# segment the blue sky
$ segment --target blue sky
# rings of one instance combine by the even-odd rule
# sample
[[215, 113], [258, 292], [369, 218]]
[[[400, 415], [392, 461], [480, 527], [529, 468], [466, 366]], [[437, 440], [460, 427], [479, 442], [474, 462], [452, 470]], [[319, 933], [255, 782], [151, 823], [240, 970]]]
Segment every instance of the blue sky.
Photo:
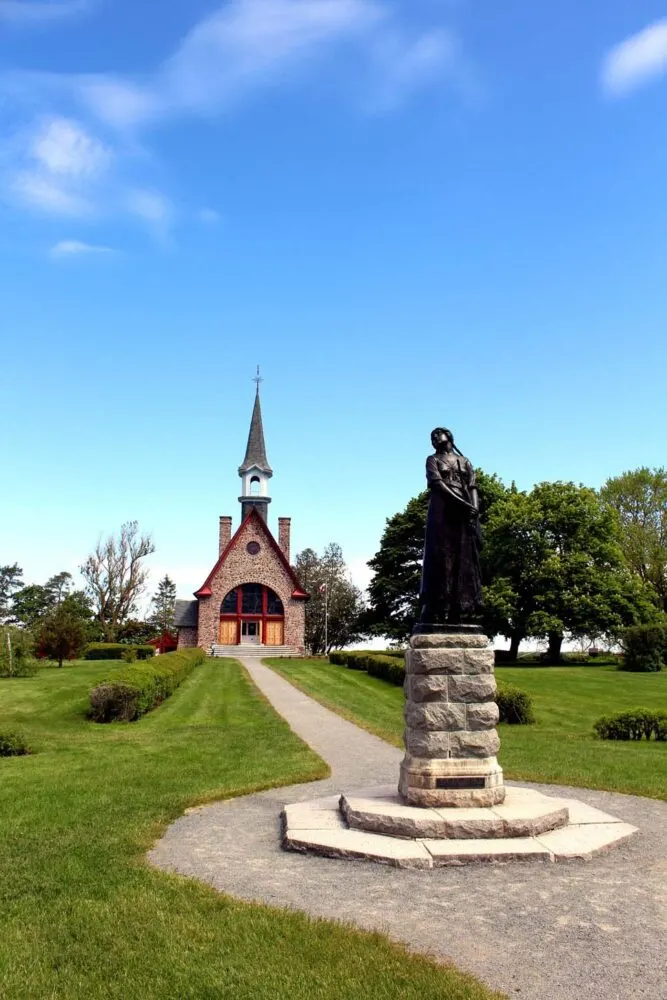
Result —
[[169, 571], [184, 596], [201, 583], [215, 557], [218, 514], [239, 512], [237, 467], [243, 457], [258, 362], [265, 377], [262, 395], [269, 458], [274, 468], [272, 515], [291, 514], [295, 549], [339, 541], [360, 582], [387, 518], [421, 488], [431, 427], [445, 423], [474, 462], [525, 488], [542, 479], [570, 479], [595, 486], [629, 467], [664, 464], [667, 289], [667, 140], [667, 8], [664, 2], [601, 0], [544, 5], [524, 0], [186, 0], [0, 0], [0, 242], [3, 504], [0, 563], [19, 561], [31, 582], [79, 564], [100, 535], [133, 518], [154, 534], [153, 581]]

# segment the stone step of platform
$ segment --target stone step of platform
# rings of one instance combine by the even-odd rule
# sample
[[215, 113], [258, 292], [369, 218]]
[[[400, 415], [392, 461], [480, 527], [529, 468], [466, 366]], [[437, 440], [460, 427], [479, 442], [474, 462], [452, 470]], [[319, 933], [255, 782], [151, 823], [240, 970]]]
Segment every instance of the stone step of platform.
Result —
[[340, 796], [340, 810], [350, 828], [397, 837], [467, 840], [472, 839], [494, 839], [532, 837], [567, 825], [569, 818], [567, 806], [532, 789], [508, 787], [503, 804], [487, 807], [463, 807], [427, 808], [406, 805], [393, 786], [383, 786]]
[[230, 645], [213, 644], [210, 651], [210, 655], [217, 657], [239, 657], [237, 656], [262, 658], [271, 657], [297, 656], [301, 655], [299, 651], [296, 647], [284, 645], [282, 646], [270, 646], [246, 644]]
[[[376, 789], [287, 805], [282, 812], [284, 849], [336, 858], [366, 860], [402, 868], [431, 869], [453, 865], [518, 861], [541, 861], [590, 860], [593, 856], [636, 833], [636, 828], [575, 799], [550, 799], [552, 812], [566, 811], [569, 818], [567, 825], [531, 836], [499, 836], [436, 838], [429, 836], [393, 836], [350, 827], [343, 815], [343, 802], [378, 801], [380, 790]], [[524, 807], [531, 797], [551, 798], [531, 789], [515, 788], [515, 804], [523, 798]], [[439, 812], [462, 811], [454, 809]]]

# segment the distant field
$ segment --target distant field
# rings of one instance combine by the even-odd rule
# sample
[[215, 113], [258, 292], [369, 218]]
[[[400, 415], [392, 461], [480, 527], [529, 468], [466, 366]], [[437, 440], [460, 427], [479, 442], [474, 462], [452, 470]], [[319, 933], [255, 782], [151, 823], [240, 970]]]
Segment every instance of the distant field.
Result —
[[[595, 738], [591, 727], [599, 717], [638, 707], [667, 711], [667, 671], [654, 674], [634, 674], [618, 671], [613, 667], [521, 667], [497, 667], [498, 680], [515, 685], [533, 696], [537, 722], [532, 726], [498, 726], [501, 739], [500, 761], [508, 778], [564, 784], [629, 793], [667, 800], [667, 743], [631, 743], [602, 741]], [[402, 746], [403, 718], [403, 689], [358, 671], [319, 660], [274, 659], [265, 661], [288, 680], [329, 707], [398, 746]]]
[[397, 947], [380, 934], [362, 934], [339, 924], [313, 920], [301, 914], [237, 901], [196, 882], [150, 869], [144, 853], [172, 820], [194, 804], [326, 775], [327, 768], [270, 708], [235, 661], [217, 659], [197, 668], [167, 702], [139, 722], [101, 726], [86, 721], [87, 692], [97, 679], [115, 668], [111, 662], [84, 662], [57, 669], [44, 669], [33, 679], [0, 679], [0, 731], [22, 727], [35, 754], [27, 757], [0, 758], [0, 994], [2, 1000], [344, 1000], [492, 1000], [497, 996], [468, 976]]

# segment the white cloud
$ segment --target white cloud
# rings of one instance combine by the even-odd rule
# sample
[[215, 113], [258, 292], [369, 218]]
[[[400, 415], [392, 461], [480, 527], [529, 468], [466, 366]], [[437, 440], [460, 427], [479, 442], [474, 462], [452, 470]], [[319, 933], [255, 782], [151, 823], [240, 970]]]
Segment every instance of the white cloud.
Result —
[[198, 210], [196, 214], [196, 218], [205, 225], [214, 226], [220, 222], [220, 214], [214, 209], [204, 207]]
[[108, 149], [77, 122], [60, 116], [51, 116], [39, 120], [33, 127], [15, 139], [7, 183], [7, 188], [19, 203], [34, 210], [66, 216], [82, 216], [91, 214], [98, 181], [105, 173], [111, 160], [111, 155]]
[[281, 73], [294, 64], [313, 57], [323, 46], [367, 31], [385, 17], [382, 7], [373, 0], [232, 0], [194, 27], [162, 69], [158, 85], [167, 105], [197, 111], [214, 110]]
[[650, 81], [667, 73], [667, 18], [656, 22], [613, 48], [604, 59], [601, 76], [604, 89], [612, 95], [622, 95]]
[[132, 214], [149, 223], [160, 226], [168, 225], [173, 215], [173, 209], [169, 200], [158, 192], [153, 190], [136, 189], [129, 192], [126, 200], [127, 210]]
[[61, 2], [43, 2], [43, 0], [0, 0], [0, 19], [19, 25], [43, 24], [68, 18], [87, 11], [92, 4], [88, 0], [61, 0]]
[[112, 248], [107, 246], [90, 244], [76, 240], [62, 240], [55, 244], [50, 251], [51, 255], [55, 257], [68, 257], [93, 254], [105, 254], [113, 252]]
[[53, 117], [45, 120], [31, 140], [29, 153], [37, 163], [51, 173], [73, 177], [90, 177], [98, 174], [107, 168], [111, 158], [111, 153], [101, 142], [87, 132], [78, 122], [62, 117]]
[[[119, 129], [135, 129], [150, 122], [178, 115], [219, 113], [263, 88], [282, 84], [305, 65], [321, 68], [323, 56], [346, 43], [371, 70], [373, 102], [388, 106], [400, 104], [416, 90], [434, 81], [444, 67], [454, 73], [456, 45], [453, 33], [439, 27], [412, 40], [400, 26], [395, 9], [376, 0], [230, 0], [192, 28], [168, 58], [154, 72], [141, 79], [100, 74], [71, 76], [64, 81], [65, 88], [103, 123]], [[33, 86], [47, 87], [50, 82], [33, 77]], [[21, 82], [14, 79], [11, 86], [20, 88]]]
[[433, 83], [446, 72], [456, 72], [458, 68], [459, 54], [457, 41], [451, 32], [444, 29], [437, 29], [423, 34], [414, 40], [407, 40], [398, 32], [387, 33], [375, 44], [374, 57], [377, 71], [377, 86], [368, 103], [370, 110], [389, 110], [401, 106], [418, 90]]
[[10, 189], [20, 203], [27, 207], [51, 214], [78, 217], [90, 214], [92, 207], [89, 201], [50, 178], [35, 171], [18, 171], [10, 181]]
[[[177, 116], [218, 114], [254, 94], [281, 86], [301, 70], [335, 74], [354, 95], [354, 100], [368, 110], [390, 110], [445, 74], [452, 82], [463, 64], [455, 37], [442, 27], [415, 35], [407, 30], [400, 19], [407, 2], [391, 4], [377, 0], [228, 0], [194, 26], [161, 64], [141, 78], [109, 74], [61, 74], [11, 71], [0, 78], [6, 99], [26, 108], [67, 108], [68, 114], [53, 114], [36, 122], [18, 155], [13, 151], [11, 168], [0, 182], [16, 201], [38, 210], [67, 215], [125, 213], [149, 225], [156, 235], [166, 236], [176, 215], [172, 203], [137, 175], [137, 162], [148, 162], [135, 136], [137, 129]], [[84, 0], [59, 0], [53, 4], [29, 2], [34, 17], [40, 8], [57, 7], [70, 10], [85, 5]], [[195, 215], [202, 224], [215, 225], [220, 219], [214, 209], [202, 208]], [[99, 129], [112, 129], [114, 148], [94, 133]], [[6, 14], [19, 0], [0, 0], [0, 10]], [[85, 122], [77, 121], [69, 114], [74, 105]]]

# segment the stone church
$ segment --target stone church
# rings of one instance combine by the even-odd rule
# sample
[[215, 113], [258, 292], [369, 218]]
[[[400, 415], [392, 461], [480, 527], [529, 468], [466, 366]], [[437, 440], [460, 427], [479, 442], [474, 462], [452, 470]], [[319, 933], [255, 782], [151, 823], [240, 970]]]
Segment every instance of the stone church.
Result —
[[269, 481], [273, 473], [266, 456], [258, 380], [245, 457], [238, 471], [242, 482], [241, 509], [241, 524], [232, 535], [232, 516], [221, 516], [219, 520], [219, 543], [217, 560], [201, 587], [194, 593], [195, 601], [177, 600], [175, 619], [179, 648], [198, 646], [216, 655], [227, 655], [245, 646], [247, 651], [263, 647], [273, 654], [304, 652], [305, 602], [309, 599], [290, 564], [290, 518], [278, 517], [278, 540], [268, 527]]

